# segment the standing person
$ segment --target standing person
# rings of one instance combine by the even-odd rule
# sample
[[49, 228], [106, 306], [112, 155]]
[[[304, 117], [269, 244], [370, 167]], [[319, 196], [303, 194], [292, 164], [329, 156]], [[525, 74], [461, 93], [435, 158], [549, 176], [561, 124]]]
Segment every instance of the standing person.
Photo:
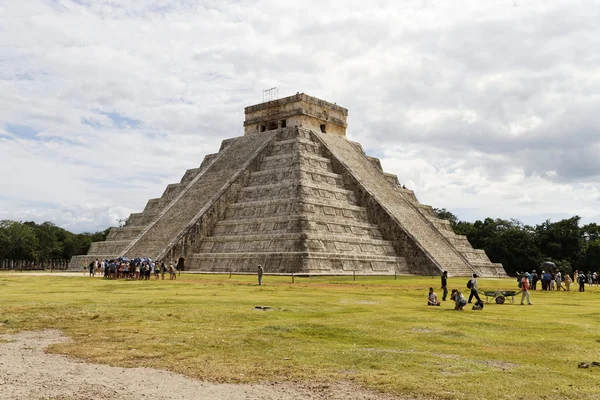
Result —
[[563, 286], [562, 285], [563, 279], [562, 275], [560, 271], [557, 271], [555, 275], [556, 284], [557, 288], [557, 291], [560, 291], [561, 289], [565, 290]]
[[467, 302], [464, 296], [457, 289], [453, 289], [451, 295], [451, 300], [455, 301], [455, 306], [454, 310], [458, 310], [462, 311]]
[[551, 273], [548, 271], [543, 274], [543, 285], [545, 288], [544, 290], [548, 291], [551, 290]]
[[176, 268], [178, 272], [178, 276], [179, 275], [182, 273], [180, 272], [185, 270], [185, 260], [183, 257], [179, 257], [178, 259]]
[[93, 278], [95, 274], [95, 265], [97, 261], [92, 261], [89, 265], [89, 276]]
[[564, 278], [565, 288], [566, 291], [570, 291], [570, 286], [572, 282], [569, 274], [567, 273]]
[[585, 284], [586, 278], [584, 273], [582, 272], [580, 272], [578, 278], [579, 288], [579, 292], [584, 292], [585, 290]]
[[441, 277], [441, 287], [443, 290], [442, 301], [446, 301], [447, 296], [448, 292], [447, 285], [447, 279], [448, 275], [447, 271], [443, 271], [443, 273]]
[[530, 302], [529, 285], [529, 281], [527, 276], [523, 276], [521, 279], [521, 288], [522, 294], [521, 301], [521, 305], [524, 305], [524, 300], [527, 299], [527, 304], [532, 305], [531, 300]]
[[174, 274], [176, 277], [176, 273], [173, 264], [173, 262], [170, 262], [168, 267], [169, 277], [170, 275], [170, 280], [173, 280], [174, 278]]
[[556, 279], [555, 274], [553, 271], [551, 274], [550, 286], [550, 290], [552, 291], [556, 290], [557, 286], [556, 283]]
[[262, 279], [264, 271], [262, 265], [258, 265], [257, 273], [258, 279], [258, 285], [262, 285]]
[[531, 274], [531, 276], [532, 290], [536, 290], [537, 286], [537, 282], [539, 281], [539, 277], [536, 271], [537, 270], [533, 270]]
[[470, 281], [471, 285], [470, 291], [471, 290], [468, 301], [468, 304], [472, 302], [473, 297], [475, 297], [477, 301], [477, 303], [481, 303], [482, 302], [478, 294], [478, 283], [477, 279], [478, 275], [475, 273], [473, 273], [472, 278]]
[[161, 276], [161, 280], [164, 280], [165, 273], [166, 271], [166, 267], [164, 262], [161, 262], [160, 270]]

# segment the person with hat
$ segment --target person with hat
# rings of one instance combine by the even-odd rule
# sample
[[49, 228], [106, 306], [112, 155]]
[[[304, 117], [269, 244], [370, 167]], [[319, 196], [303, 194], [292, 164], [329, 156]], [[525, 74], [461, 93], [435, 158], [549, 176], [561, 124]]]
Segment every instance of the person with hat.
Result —
[[520, 287], [522, 292], [521, 303], [521, 305], [524, 305], [524, 300], [527, 299], [527, 304], [532, 305], [531, 300], [530, 302], [529, 285], [529, 280], [527, 275], [529, 274], [525, 273], [522, 277], [521, 279], [521, 283]]
[[537, 288], [537, 282], [539, 281], [539, 277], [536, 271], [537, 270], [533, 270], [530, 276], [531, 282], [531, 288], [532, 290], [536, 290]]
[[478, 283], [477, 279], [478, 275], [475, 273], [473, 273], [471, 281], [471, 291], [469, 296], [468, 303], [472, 302], [473, 297], [475, 297], [477, 301], [477, 303], [482, 303], [482, 302], [478, 294]]

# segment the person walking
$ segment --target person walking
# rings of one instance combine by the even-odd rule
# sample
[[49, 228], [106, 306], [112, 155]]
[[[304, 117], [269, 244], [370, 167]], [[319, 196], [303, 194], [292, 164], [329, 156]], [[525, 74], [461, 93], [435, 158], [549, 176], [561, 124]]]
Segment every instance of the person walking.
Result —
[[477, 279], [478, 275], [475, 273], [473, 273], [471, 281], [470, 280], [471, 285], [470, 289], [471, 291], [469, 296], [468, 303], [472, 302], [473, 297], [475, 297], [477, 301], [477, 303], [481, 303], [482, 302], [478, 294], [478, 283]]
[[262, 279], [264, 271], [262, 265], [258, 265], [257, 273], [258, 279], [258, 285], [262, 285]]
[[530, 300], [529, 285], [529, 281], [528, 277], [524, 275], [521, 279], [521, 288], [522, 294], [521, 301], [521, 305], [525, 305], [524, 304], [525, 299], [527, 299], [527, 304], [532, 305], [531, 301]]
[[447, 271], [443, 271], [441, 278], [441, 287], [443, 290], [442, 301], [446, 301], [447, 296], [448, 292], [447, 283], [448, 274]]

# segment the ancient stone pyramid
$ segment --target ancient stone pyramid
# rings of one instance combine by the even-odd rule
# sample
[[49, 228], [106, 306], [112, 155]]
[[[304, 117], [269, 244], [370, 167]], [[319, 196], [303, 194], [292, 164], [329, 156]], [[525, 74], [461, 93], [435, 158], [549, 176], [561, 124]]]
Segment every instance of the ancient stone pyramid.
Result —
[[303, 94], [246, 107], [245, 136], [224, 140], [218, 153], [206, 156], [200, 167], [186, 171], [180, 183], [168, 185], [161, 198], [149, 200], [143, 212], [132, 214], [124, 227], [111, 229], [106, 241], [93, 243], [87, 255], [74, 257], [70, 268], [80, 268], [86, 258], [145, 257], [168, 261], [184, 258], [187, 270], [222, 272], [254, 272], [260, 263], [268, 273], [325, 274], [404, 274], [439, 275], [444, 270], [455, 276], [466, 276], [476, 272], [483, 276], [504, 276], [505, 272], [501, 264], [492, 264], [483, 250], [474, 250], [465, 237], [454, 234], [448, 221], [435, 218], [432, 207], [418, 203], [413, 191], [401, 188], [396, 176], [383, 172], [378, 159], [366, 156], [360, 145], [345, 139], [347, 109]]

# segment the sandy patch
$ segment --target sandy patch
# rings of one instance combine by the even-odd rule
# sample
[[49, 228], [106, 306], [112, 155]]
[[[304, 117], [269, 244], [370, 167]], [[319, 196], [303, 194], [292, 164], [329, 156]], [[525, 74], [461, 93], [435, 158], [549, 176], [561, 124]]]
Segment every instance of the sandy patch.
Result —
[[307, 400], [318, 399], [351, 400], [365, 399], [370, 400], [391, 400], [400, 398], [365, 390], [349, 383], [324, 384], [318, 383], [305, 385], [293, 383], [272, 383], [245, 385], [227, 384], [216, 384], [194, 380], [179, 374], [148, 368], [121, 368], [98, 364], [85, 363], [62, 355], [48, 354], [44, 351], [49, 345], [70, 340], [56, 330], [24, 332], [13, 335], [0, 335], [0, 395], [2, 399], [21, 400], [53, 399], [57, 400], [110, 399], [131, 400], [146, 399], [157, 399], [264, 400]]

